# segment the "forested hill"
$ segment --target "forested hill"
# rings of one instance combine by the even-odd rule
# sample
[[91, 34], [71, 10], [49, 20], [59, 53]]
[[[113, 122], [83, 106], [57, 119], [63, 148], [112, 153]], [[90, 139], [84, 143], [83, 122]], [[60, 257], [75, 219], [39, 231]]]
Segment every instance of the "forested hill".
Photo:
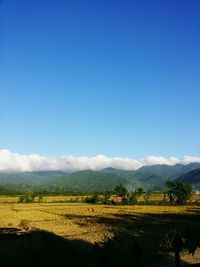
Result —
[[178, 180], [184, 182], [191, 183], [193, 185], [200, 186], [200, 168], [198, 169], [196, 169], [185, 174], [179, 177]]
[[19, 173], [0, 173], [0, 186], [7, 186], [17, 188], [25, 188], [26, 186], [44, 190], [58, 190], [84, 192], [111, 190], [118, 184], [122, 184], [127, 187], [128, 190], [134, 190], [138, 187], [142, 187], [145, 189], [149, 189], [158, 191], [165, 189], [165, 181], [168, 179], [179, 179], [190, 183], [195, 186], [199, 184], [199, 177], [200, 163], [193, 163], [186, 165], [179, 164], [171, 166], [165, 165], [161, 165], [145, 166], [137, 170], [125, 170], [112, 168], [108, 168], [98, 171], [86, 170], [69, 173], [58, 171], [23, 172]]
[[0, 184], [4, 185], [5, 184], [18, 184], [37, 185], [41, 185], [45, 183], [48, 183], [55, 180], [56, 179], [67, 175], [67, 173], [60, 171], [39, 171], [37, 172], [22, 172], [10, 173], [0, 172]]
[[114, 189], [115, 186], [121, 184], [128, 186], [129, 181], [125, 178], [115, 174], [116, 173], [106, 173], [99, 171], [86, 170], [82, 171], [76, 172], [69, 175], [58, 179], [52, 183], [50, 184], [55, 188], [60, 188], [58, 189], [67, 188], [70, 190], [88, 192], [110, 190]]

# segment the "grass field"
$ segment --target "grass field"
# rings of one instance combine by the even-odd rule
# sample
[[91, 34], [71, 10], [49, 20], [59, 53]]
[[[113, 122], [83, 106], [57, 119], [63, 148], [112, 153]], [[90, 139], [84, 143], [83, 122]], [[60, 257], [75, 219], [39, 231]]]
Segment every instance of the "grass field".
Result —
[[[141, 205], [128, 206], [96, 205], [81, 203], [51, 203], [65, 200], [65, 197], [47, 197], [44, 203], [19, 204], [15, 198], [9, 197], [1, 197], [0, 210], [0, 227], [11, 227], [34, 228], [51, 232], [68, 240], [80, 240], [92, 244], [104, 240], [105, 238], [123, 235], [131, 242], [135, 239], [139, 240], [140, 244], [144, 249], [148, 259], [153, 258], [160, 253], [159, 248], [166, 235], [171, 233], [176, 230], [186, 231], [186, 237], [195, 239], [199, 232], [200, 206], [181, 206]], [[200, 262], [200, 259], [196, 253], [196, 259], [192, 258], [187, 255], [183, 256], [185, 262], [189, 261]], [[163, 254], [170, 255], [168, 252]]]

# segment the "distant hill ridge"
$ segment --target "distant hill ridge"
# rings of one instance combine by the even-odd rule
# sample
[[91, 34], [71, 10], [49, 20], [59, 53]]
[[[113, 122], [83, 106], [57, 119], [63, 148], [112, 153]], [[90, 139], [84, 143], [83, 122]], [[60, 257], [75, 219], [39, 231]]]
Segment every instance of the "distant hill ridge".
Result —
[[36, 185], [40, 185], [46, 183], [47, 183], [56, 179], [67, 175], [67, 173], [60, 171], [38, 171], [34, 172], [20, 172], [10, 173], [0, 172], [0, 184], [5, 184], [9, 183], [19, 184]]
[[97, 191], [112, 190], [117, 185], [122, 184], [126, 186], [128, 185], [128, 180], [125, 178], [118, 175], [114, 173], [105, 173], [101, 171], [83, 170], [84, 171], [80, 171], [72, 173], [72, 174], [62, 178], [58, 179], [52, 183], [52, 186], [60, 188], [64, 187], [69, 189], [70, 190], [81, 191], [85, 192], [90, 191]]
[[200, 168], [199, 168], [197, 169], [196, 169], [186, 173], [186, 174], [183, 175], [178, 178], [179, 181], [190, 183], [197, 186], [200, 186]]
[[117, 184], [122, 184], [130, 190], [134, 190], [138, 187], [143, 187], [144, 189], [161, 190], [165, 187], [165, 183], [166, 179], [177, 179], [189, 182], [195, 186], [199, 183], [199, 179], [200, 163], [191, 163], [187, 165], [178, 164], [170, 166], [168, 165], [160, 165], [144, 166], [136, 170], [126, 170], [111, 168], [105, 168], [99, 171], [87, 170], [77, 171], [72, 173], [68, 173], [60, 171], [42, 171], [32, 172], [10, 173], [6, 173], [0, 172], [0, 185], [10, 184], [27, 185], [47, 189], [60, 189], [72, 191], [88, 192], [97, 191], [112, 190]]

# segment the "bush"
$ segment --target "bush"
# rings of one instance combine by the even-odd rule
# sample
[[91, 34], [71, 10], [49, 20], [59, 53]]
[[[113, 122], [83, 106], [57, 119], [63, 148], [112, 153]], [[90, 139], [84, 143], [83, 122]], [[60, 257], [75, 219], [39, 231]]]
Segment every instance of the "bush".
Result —
[[93, 196], [85, 198], [85, 202], [88, 203], [94, 204], [98, 203], [99, 199], [98, 195], [96, 194], [93, 195]]
[[137, 203], [138, 195], [136, 193], [132, 193], [132, 194], [128, 196], [128, 201], [127, 199], [128, 204], [136, 204]]
[[106, 191], [103, 196], [102, 204], [111, 204], [110, 196], [111, 196], [110, 192]]
[[143, 197], [146, 204], [150, 202], [149, 201], [151, 195], [151, 191], [149, 190], [145, 193], [144, 193]]
[[144, 189], [140, 187], [138, 187], [135, 191], [135, 192], [139, 197], [143, 192], [144, 194]]
[[33, 191], [25, 191], [24, 195], [20, 196], [19, 201], [19, 203], [30, 203], [34, 202], [35, 197], [33, 193], [31, 192]]
[[43, 197], [44, 196], [40, 195], [38, 197], [38, 201], [40, 204], [43, 200]]

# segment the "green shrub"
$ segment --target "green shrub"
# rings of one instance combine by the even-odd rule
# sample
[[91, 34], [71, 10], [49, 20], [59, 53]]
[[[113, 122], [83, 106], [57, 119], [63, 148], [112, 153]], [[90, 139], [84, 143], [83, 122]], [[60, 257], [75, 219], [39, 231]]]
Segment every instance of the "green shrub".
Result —
[[127, 199], [128, 204], [136, 204], [137, 203], [138, 195], [135, 193], [130, 194], [128, 197], [128, 201]]
[[96, 194], [93, 195], [93, 196], [85, 198], [85, 202], [88, 203], [94, 204], [98, 203], [99, 199], [98, 195]]
[[19, 201], [19, 203], [30, 203], [34, 202], [35, 196], [32, 191], [27, 190], [27, 191], [24, 192], [24, 195], [20, 196]]

